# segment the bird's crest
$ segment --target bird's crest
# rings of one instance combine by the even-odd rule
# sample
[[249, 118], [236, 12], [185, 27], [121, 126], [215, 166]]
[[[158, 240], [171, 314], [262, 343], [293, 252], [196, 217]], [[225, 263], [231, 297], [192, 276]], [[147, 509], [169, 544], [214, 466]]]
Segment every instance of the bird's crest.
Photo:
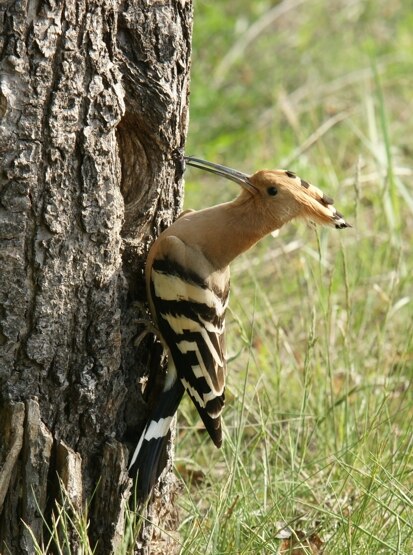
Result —
[[260, 170], [250, 177], [250, 181], [259, 188], [267, 188], [269, 183], [273, 183], [280, 191], [282, 195], [284, 191], [286, 203], [288, 196], [290, 201], [294, 199], [302, 208], [300, 215], [306, 219], [313, 220], [317, 223], [333, 226], [338, 229], [346, 228], [351, 226], [337, 210], [334, 205], [334, 200], [320, 189], [314, 185], [296, 175], [295, 173], [289, 170]]

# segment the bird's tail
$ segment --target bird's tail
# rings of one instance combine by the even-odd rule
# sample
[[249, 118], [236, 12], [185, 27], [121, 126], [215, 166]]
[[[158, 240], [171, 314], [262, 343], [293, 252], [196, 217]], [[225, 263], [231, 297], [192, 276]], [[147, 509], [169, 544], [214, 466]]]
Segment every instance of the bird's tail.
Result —
[[141, 435], [130, 462], [129, 469], [130, 476], [137, 479], [136, 484], [136, 497], [139, 502], [143, 502], [150, 496], [151, 492], [167, 462], [166, 457], [166, 447], [170, 434], [170, 426], [184, 392], [184, 388], [178, 378], [171, 388], [161, 393], [151, 416]]

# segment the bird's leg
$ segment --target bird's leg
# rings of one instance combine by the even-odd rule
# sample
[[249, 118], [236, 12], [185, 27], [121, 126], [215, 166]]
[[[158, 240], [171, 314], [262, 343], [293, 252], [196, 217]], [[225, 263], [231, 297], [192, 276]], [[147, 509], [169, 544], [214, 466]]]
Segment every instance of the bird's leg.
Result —
[[[137, 349], [141, 343], [148, 334], [152, 334], [154, 336], [159, 340], [161, 336], [159, 331], [153, 323], [147, 319], [142, 318], [134, 321], [138, 325], [143, 325], [144, 327], [143, 331], [138, 335], [135, 336], [134, 345]], [[162, 351], [160, 356], [159, 363], [162, 368], [165, 366], [167, 359], [167, 355], [166, 351], [162, 345]], [[145, 379], [140, 383], [146, 383], [147, 378], [143, 378]], [[148, 392], [151, 388], [149, 387]]]
[[142, 318], [134, 321], [137, 325], [143, 325], [144, 327], [143, 331], [140, 334], [135, 336], [134, 341], [134, 346], [139, 347], [144, 338], [149, 334], [153, 334], [155, 336], [159, 338], [160, 334], [159, 330], [154, 326], [152, 322], [146, 319]]

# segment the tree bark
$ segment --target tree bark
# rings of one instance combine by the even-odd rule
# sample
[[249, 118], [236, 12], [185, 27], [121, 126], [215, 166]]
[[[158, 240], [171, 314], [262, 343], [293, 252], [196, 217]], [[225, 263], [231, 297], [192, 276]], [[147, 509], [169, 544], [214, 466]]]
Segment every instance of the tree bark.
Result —
[[[192, 12], [191, 0], [36, 0], [8, 0], [0, 3], [0, 522], [0, 552], [34, 554], [33, 539], [27, 524], [40, 542], [45, 533], [43, 516], [50, 520], [60, 493], [59, 477], [75, 509], [80, 509], [91, 499], [89, 535], [97, 553], [113, 553], [122, 536], [123, 511], [131, 486], [127, 473], [128, 449], [136, 441], [147, 412], [140, 385], [149, 368], [159, 374], [161, 349], [146, 339], [138, 348], [133, 341], [140, 330], [137, 320], [147, 316], [143, 269], [150, 242], [179, 214], [182, 198], [182, 167], [180, 161], [186, 135]], [[149, 511], [153, 520], [162, 519], [163, 530], [177, 526], [173, 506], [174, 482], [166, 472], [161, 495]], [[154, 527], [144, 528], [138, 552], [157, 552], [152, 543]]]

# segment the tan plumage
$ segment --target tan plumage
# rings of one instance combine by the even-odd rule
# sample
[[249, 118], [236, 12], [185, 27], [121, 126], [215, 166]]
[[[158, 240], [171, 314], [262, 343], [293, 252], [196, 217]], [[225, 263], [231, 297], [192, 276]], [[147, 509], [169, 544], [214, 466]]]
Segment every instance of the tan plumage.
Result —
[[163, 392], [157, 406], [142, 435], [131, 461], [131, 472], [139, 472], [138, 490], [143, 498], [148, 495], [159, 474], [159, 458], [168, 435], [171, 420], [185, 390], [190, 395], [214, 443], [219, 447], [222, 441], [221, 416], [223, 408], [226, 370], [224, 337], [225, 315], [229, 292], [229, 265], [232, 260], [255, 244], [260, 239], [294, 218], [302, 218], [339, 228], [350, 227], [334, 207], [332, 199], [324, 195], [321, 190], [286, 170], [261, 170], [250, 176], [222, 166], [191, 157], [186, 159], [188, 164], [235, 181], [242, 187], [241, 193], [233, 201], [199, 211], [186, 211], [154, 243], [147, 258], [146, 271], [147, 293], [152, 316], [168, 354], [168, 374]]

